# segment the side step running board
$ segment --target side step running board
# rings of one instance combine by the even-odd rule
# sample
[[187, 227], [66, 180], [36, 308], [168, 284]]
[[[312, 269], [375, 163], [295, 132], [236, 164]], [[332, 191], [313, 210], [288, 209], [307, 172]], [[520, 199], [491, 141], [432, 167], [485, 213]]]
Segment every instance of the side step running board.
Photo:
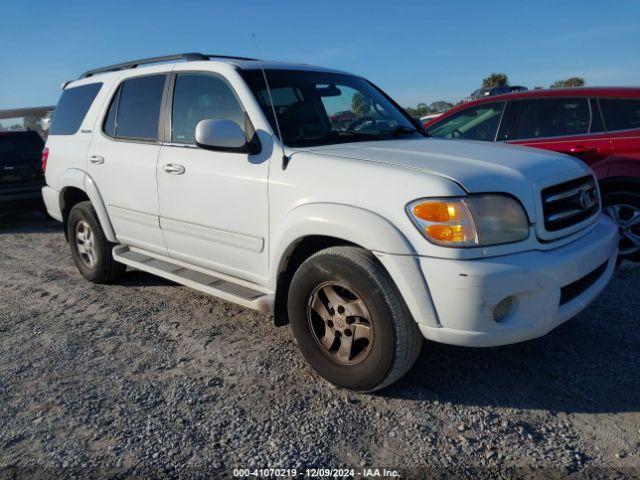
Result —
[[175, 259], [148, 252], [137, 248], [119, 245], [113, 248], [114, 260], [139, 270], [144, 271], [203, 292], [265, 313], [273, 313], [274, 294], [260, 286], [223, 274], [185, 263]]

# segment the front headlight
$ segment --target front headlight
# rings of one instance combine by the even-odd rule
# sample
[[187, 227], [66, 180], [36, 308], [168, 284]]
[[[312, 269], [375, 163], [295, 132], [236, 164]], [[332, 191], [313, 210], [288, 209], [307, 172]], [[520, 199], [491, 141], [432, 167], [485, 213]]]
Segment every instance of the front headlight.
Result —
[[515, 242], [526, 239], [529, 234], [529, 224], [527, 216], [521, 204], [510, 196], [498, 194], [480, 194], [454, 198], [426, 199], [417, 200], [407, 205], [407, 214], [425, 238], [434, 244], [453, 247], [465, 247], [484, 246]]

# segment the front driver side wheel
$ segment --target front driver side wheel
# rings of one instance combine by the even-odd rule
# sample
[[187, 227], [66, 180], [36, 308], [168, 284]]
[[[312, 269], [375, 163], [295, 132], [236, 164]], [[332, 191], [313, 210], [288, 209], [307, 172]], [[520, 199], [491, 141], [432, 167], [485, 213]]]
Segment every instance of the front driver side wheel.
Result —
[[290, 326], [303, 355], [312, 368], [329, 381], [339, 386], [358, 391], [370, 392], [386, 387], [400, 378], [411, 368], [418, 356], [423, 342], [423, 337], [389, 275], [371, 253], [358, 247], [344, 246], [325, 249], [308, 258], [295, 273], [289, 290], [288, 307]]

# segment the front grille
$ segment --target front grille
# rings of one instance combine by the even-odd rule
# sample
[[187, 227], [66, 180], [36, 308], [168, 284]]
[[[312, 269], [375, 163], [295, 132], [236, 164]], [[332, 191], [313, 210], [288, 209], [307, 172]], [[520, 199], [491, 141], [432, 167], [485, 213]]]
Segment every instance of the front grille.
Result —
[[561, 288], [560, 305], [563, 305], [571, 301], [580, 295], [588, 289], [600, 278], [607, 268], [607, 262], [605, 262], [591, 272], [577, 280]]
[[542, 200], [545, 229], [550, 232], [564, 229], [579, 223], [596, 214], [599, 208], [599, 199], [594, 177], [586, 176], [571, 181], [549, 187], [542, 190]]

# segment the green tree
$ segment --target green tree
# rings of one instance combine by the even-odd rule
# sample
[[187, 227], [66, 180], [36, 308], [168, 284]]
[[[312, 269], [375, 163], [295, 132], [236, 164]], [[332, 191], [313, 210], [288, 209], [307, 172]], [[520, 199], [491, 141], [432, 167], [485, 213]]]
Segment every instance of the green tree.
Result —
[[359, 92], [353, 95], [352, 100], [352, 111], [361, 117], [368, 115], [371, 110], [370, 100], [366, 96]]
[[579, 77], [571, 77], [564, 80], [557, 81], [551, 85], [551, 88], [561, 88], [580, 87], [584, 86], [585, 82], [583, 78]]
[[409, 115], [415, 118], [419, 118], [429, 114], [438, 113], [442, 113], [448, 110], [453, 107], [453, 104], [445, 101], [435, 101], [428, 105], [424, 102], [416, 104], [416, 107], [406, 107], [405, 109]]
[[483, 79], [482, 87], [487, 88], [504, 86], [508, 85], [508, 76], [503, 73], [491, 73], [489, 76]]
[[420, 116], [421, 115], [425, 115], [430, 113], [430, 109], [428, 105], [427, 104], [422, 102], [417, 104], [416, 109]]
[[453, 107], [453, 104], [449, 102], [443, 101], [433, 101], [429, 107], [430, 113], [442, 113], [447, 111]]
[[409, 115], [415, 118], [417, 118], [421, 117], [430, 113], [430, 107], [425, 103], [418, 103], [416, 107], [408, 107], [405, 109]]
[[412, 107], [405, 107], [405, 111], [412, 117], [415, 118], [419, 118], [420, 116], [417, 109]]

